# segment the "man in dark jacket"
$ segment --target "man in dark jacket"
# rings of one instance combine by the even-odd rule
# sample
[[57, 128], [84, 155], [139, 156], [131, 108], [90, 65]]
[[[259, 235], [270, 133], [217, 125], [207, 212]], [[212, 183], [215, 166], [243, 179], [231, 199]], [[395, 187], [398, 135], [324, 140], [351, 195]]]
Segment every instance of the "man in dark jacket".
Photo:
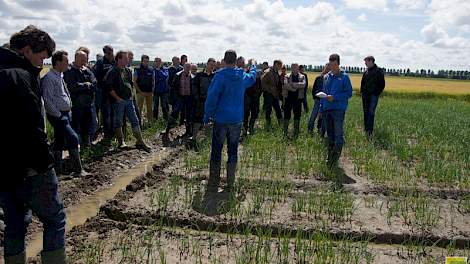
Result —
[[309, 112], [308, 103], [308, 97], [307, 93], [309, 85], [308, 75], [305, 72], [305, 67], [304, 65], [300, 65], [299, 68], [300, 73], [305, 76], [305, 80], [306, 82], [304, 90], [303, 107], [305, 112], [307, 113]]
[[183, 110], [185, 111], [185, 117], [184, 115], [186, 129], [185, 136], [191, 136], [192, 129], [193, 105], [193, 97], [194, 93], [192, 81], [193, 77], [190, 71], [191, 64], [187, 63], [183, 66], [183, 70], [177, 73], [172, 82], [171, 88], [174, 92], [176, 96], [175, 101], [172, 112], [169, 116], [165, 133], [165, 136], [168, 136], [170, 129], [174, 127], [178, 118]]
[[154, 119], [158, 121], [159, 113], [159, 106], [161, 105], [164, 120], [167, 121], [168, 117], [169, 109], [169, 90], [168, 79], [169, 75], [168, 68], [163, 66], [161, 58], [156, 57], [155, 60], [154, 76], [155, 80], [154, 90], [153, 111]]
[[369, 56], [364, 59], [367, 69], [363, 75], [361, 82], [361, 88], [360, 90], [362, 98], [363, 105], [364, 121], [364, 130], [368, 137], [372, 136], [374, 125], [375, 112], [377, 107], [380, 94], [382, 93], [385, 87], [385, 82], [383, 70], [375, 64], [375, 59], [373, 56]]
[[0, 177], [0, 204], [4, 213], [5, 232], [4, 241], [4, 255], [5, 263], [25, 263], [26, 259], [25, 250], [25, 237], [33, 212], [44, 225], [43, 240], [42, 263], [65, 263], [65, 215], [62, 202], [58, 195], [58, 180], [53, 168], [54, 164], [53, 156], [50, 151], [44, 125], [39, 77], [44, 59], [50, 57], [55, 49], [55, 43], [47, 33], [33, 26], [29, 26], [10, 37], [10, 49], [0, 47], [0, 98], [4, 99], [0, 107], [0, 113], [2, 113], [2, 122], [14, 125], [0, 131], [0, 136], [4, 141], [1, 148], [1, 163], [2, 173]]
[[279, 103], [281, 96], [282, 84], [280, 80], [279, 70], [281, 70], [283, 63], [279, 60], [275, 60], [272, 67], [263, 71], [261, 78], [261, 86], [263, 91], [264, 103], [264, 107], [266, 118], [266, 126], [267, 130], [271, 130], [271, 117], [272, 109], [274, 108], [278, 122], [280, 127], [282, 122], [283, 117], [281, 107]]
[[[256, 82], [252, 86], [247, 89], [245, 93], [244, 106], [244, 128], [243, 135], [250, 135], [254, 134], [254, 126], [259, 114], [260, 102], [260, 97], [262, 93], [261, 82], [261, 76], [263, 72], [269, 68], [268, 63], [264, 62], [260, 71], [257, 71]], [[248, 74], [250, 69], [246, 69], [246, 71]]]
[[71, 67], [64, 73], [64, 80], [70, 93], [72, 101], [72, 127], [80, 137], [80, 142], [81, 146], [89, 146], [97, 127], [97, 119], [95, 105], [94, 106], [95, 99], [95, 95], [97, 88], [97, 81], [92, 71], [87, 66], [87, 56], [85, 52], [81, 51], [77, 51], [75, 54], [75, 60]]
[[312, 89], [312, 97], [314, 100], [314, 104], [310, 118], [308, 124], [308, 133], [310, 134], [313, 132], [315, 120], [318, 118], [317, 125], [318, 133], [323, 137], [326, 131], [321, 114], [319, 116], [320, 108], [320, 98], [316, 96], [316, 94], [322, 91], [323, 85], [323, 81], [326, 74], [330, 71], [328, 63], [327, 63], [324, 68], [321, 74], [315, 78], [315, 80]]
[[107, 91], [106, 86], [105, 77], [107, 73], [115, 64], [114, 57], [113, 48], [109, 45], [103, 46], [104, 57], [96, 63], [93, 69], [94, 74], [97, 80], [98, 88], [96, 95], [95, 101], [95, 105], [97, 110], [97, 116], [101, 111], [101, 121], [103, 128], [104, 136], [107, 141], [111, 140], [114, 134], [113, 127], [113, 113], [111, 105], [111, 99]]
[[175, 77], [177, 73], [183, 70], [183, 66], [180, 65], [180, 58], [176, 56], [175, 55], [172, 59], [172, 64], [168, 69], [168, 84], [170, 89], [169, 94], [169, 103], [172, 107], [172, 111], [174, 110], [173, 109], [176, 105], [177, 98], [177, 94], [174, 89], [173, 90], [171, 86]]
[[153, 117], [153, 113], [152, 109], [153, 103], [153, 92], [155, 84], [155, 79], [154, 72], [153, 68], [149, 66], [149, 59], [148, 55], [141, 55], [141, 63], [140, 67], [134, 70], [134, 85], [136, 89], [136, 96], [138, 108], [138, 113], [142, 118], [142, 114], [144, 107], [145, 102], [147, 122], [151, 122]]
[[192, 136], [195, 141], [197, 138], [197, 134], [201, 128], [203, 123], [204, 111], [204, 107], [207, 96], [208, 90], [214, 76], [215, 59], [209, 57], [206, 67], [203, 71], [196, 74], [193, 84], [194, 84], [193, 91], [194, 89], [194, 104], [193, 102], [194, 110], [194, 124]]
[[150, 152], [151, 150], [145, 143], [143, 140], [138, 118], [134, 105], [133, 98], [133, 92], [132, 71], [127, 67], [128, 63], [127, 51], [119, 51], [116, 55], [116, 65], [106, 74], [106, 85], [109, 93], [113, 100], [113, 104], [114, 118], [113, 123], [119, 147], [125, 147], [124, 137], [122, 128], [125, 115], [130, 121], [134, 136], [137, 140], [136, 145], [137, 148]]

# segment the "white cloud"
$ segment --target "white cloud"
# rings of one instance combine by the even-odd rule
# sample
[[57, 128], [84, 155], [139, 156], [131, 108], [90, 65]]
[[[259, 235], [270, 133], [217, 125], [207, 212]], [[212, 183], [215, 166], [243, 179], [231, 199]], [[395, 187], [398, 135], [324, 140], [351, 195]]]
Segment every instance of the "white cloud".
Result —
[[357, 9], [362, 9], [381, 10], [386, 9], [387, 5], [387, 0], [343, 0], [346, 5], [348, 8]]
[[367, 16], [363, 13], [357, 17], [358, 20], [362, 22], [367, 22], [368, 20]]
[[[42, 0], [45, 6], [62, 8], [61, 13], [56, 10], [37, 12], [38, 0], [15, 1], [11, 0], [0, 0], [0, 18], [2, 22], [2, 29], [0, 33], [0, 44], [8, 41], [8, 36], [29, 24], [34, 24], [48, 31], [57, 43], [57, 47], [72, 52], [79, 46], [88, 46], [92, 51], [92, 57], [101, 50], [104, 44], [112, 44], [115, 50], [124, 49], [132, 49], [138, 59], [144, 53], [152, 57], [157, 56], [169, 61], [173, 55], [187, 54], [191, 62], [204, 62], [209, 57], [220, 59], [226, 49], [232, 48], [247, 58], [254, 57], [259, 61], [281, 59], [288, 63], [295, 62], [320, 65], [326, 61], [330, 53], [336, 52], [340, 54], [344, 65], [362, 66], [364, 56], [373, 54], [382, 67], [416, 67], [433, 68], [456, 67], [469, 68], [470, 63], [461, 57], [470, 57], [467, 50], [468, 40], [461, 36], [456, 36], [448, 34], [448, 28], [457, 25], [465, 26], [465, 18], [446, 18], [446, 22], [441, 24], [431, 21], [437, 11], [435, 4], [429, 12], [430, 20], [428, 25], [420, 31], [424, 41], [403, 39], [390, 28], [383, 28], [382, 32], [371, 32], [359, 27], [359, 21], [372, 21], [367, 10], [358, 17], [347, 18], [341, 9], [329, 2], [314, 2], [307, 6], [290, 7], [279, 0], [253, 0], [245, 4], [230, 2], [222, 0], [161, 0], [157, 1], [147, 0], [129, 2], [124, 0], [105, 1], [79, 0]], [[371, 1], [345, 0], [349, 7], [362, 9], [383, 10], [387, 8], [387, 0]], [[445, 56], [446, 60], [438, 59]]]
[[429, 6], [430, 7], [429, 11], [432, 22], [435, 24], [445, 28], [450, 27], [456, 27], [463, 30], [470, 30], [470, 1], [460, 0], [432, 0]]
[[425, 8], [428, 3], [428, 0], [395, 0], [395, 5], [401, 10], [419, 10]]

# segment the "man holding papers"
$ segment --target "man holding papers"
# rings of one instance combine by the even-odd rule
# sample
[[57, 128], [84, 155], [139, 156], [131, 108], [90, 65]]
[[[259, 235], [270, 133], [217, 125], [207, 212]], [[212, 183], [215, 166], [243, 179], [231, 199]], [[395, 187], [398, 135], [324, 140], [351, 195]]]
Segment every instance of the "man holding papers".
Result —
[[345, 113], [348, 105], [348, 101], [352, 94], [352, 86], [349, 76], [345, 73], [341, 72], [339, 67], [340, 63], [340, 56], [337, 54], [332, 54], [329, 58], [329, 62], [330, 72], [325, 75], [322, 92], [325, 94], [319, 93], [317, 95], [321, 100], [320, 102], [322, 115], [325, 119], [328, 141], [328, 148], [327, 165], [329, 169], [333, 169], [337, 167], [339, 158], [341, 154], [344, 141], [343, 129]]

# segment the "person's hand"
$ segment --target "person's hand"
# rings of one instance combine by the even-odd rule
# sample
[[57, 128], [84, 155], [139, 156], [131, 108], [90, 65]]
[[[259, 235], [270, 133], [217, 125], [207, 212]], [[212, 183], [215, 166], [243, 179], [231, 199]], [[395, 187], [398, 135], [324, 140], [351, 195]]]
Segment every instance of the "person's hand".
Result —
[[331, 95], [329, 95], [325, 98], [330, 102], [332, 102], [334, 99], [335, 98]]
[[257, 64], [256, 60], [252, 58], [252, 60], [251, 58], [248, 62], [249, 66], [257, 65]]
[[91, 89], [92, 85], [93, 84], [89, 82], [85, 82], [85, 85], [89, 88], [87, 89]]
[[121, 103], [125, 101], [121, 98], [119, 96], [118, 98], [117, 96], [116, 101], [117, 103]]

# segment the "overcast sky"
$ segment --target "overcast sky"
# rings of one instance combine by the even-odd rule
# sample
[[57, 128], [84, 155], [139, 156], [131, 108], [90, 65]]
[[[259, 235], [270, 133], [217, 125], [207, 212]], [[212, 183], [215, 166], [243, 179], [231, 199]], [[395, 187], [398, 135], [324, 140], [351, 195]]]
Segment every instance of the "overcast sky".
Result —
[[288, 63], [295, 62], [318, 65], [325, 62], [329, 54], [335, 52], [341, 55], [343, 65], [363, 66], [363, 57], [370, 54], [375, 56], [378, 64], [384, 67], [447, 69], [470, 70], [470, 0], [350, 0], [316, 1], [297, 0], [287, 1], [257, 0], [145, 0], [135, 1], [113, 0], [0, 0], [0, 42], [8, 42], [10, 35], [29, 24], [34, 24], [49, 32], [56, 41], [58, 48], [73, 52], [80, 44], [91, 48], [93, 57], [99, 52], [104, 44], [111, 44], [116, 49], [132, 49], [138, 58], [142, 53], [153, 57], [158, 56], [167, 61], [174, 55], [188, 54], [190, 62], [204, 62], [209, 57], [221, 58], [225, 50], [231, 48], [247, 58], [253, 57], [261, 61], [279, 58]]

